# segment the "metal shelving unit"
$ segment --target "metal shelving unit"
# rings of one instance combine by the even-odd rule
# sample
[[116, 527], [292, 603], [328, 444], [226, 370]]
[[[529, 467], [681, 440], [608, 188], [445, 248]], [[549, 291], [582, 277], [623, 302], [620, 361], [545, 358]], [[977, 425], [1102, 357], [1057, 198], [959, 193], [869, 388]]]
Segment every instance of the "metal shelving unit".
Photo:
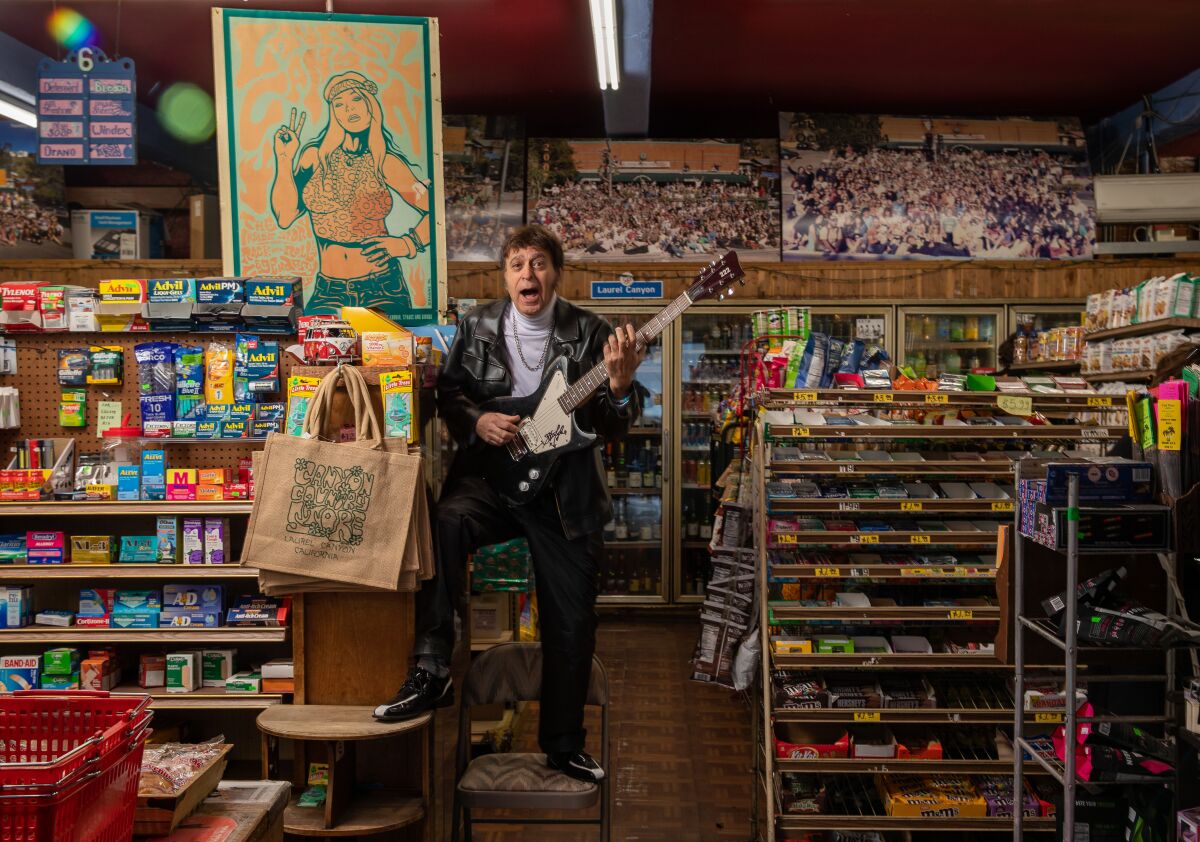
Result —
[[[1061, 721], [1070, 746], [1062, 760], [1044, 757], [1025, 737], [1027, 720], [1013, 715], [1014, 749], [1013, 771], [1015, 792], [1021, 792], [1029, 764], [1020, 762], [1025, 752], [1063, 788], [1061, 825], [1064, 839], [1075, 839], [1075, 807], [1078, 788], [1093, 789], [1106, 786], [1126, 786], [1132, 784], [1175, 785], [1174, 775], [1120, 782], [1086, 782], [1078, 778], [1074, 736], [1080, 723], [1100, 719], [1080, 717], [1074, 701], [1079, 683], [1080, 655], [1102, 651], [1124, 653], [1164, 652], [1163, 647], [1135, 646], [1112, 647], [1080, 643], [1076, 631], [1080, 608], [1077, 596], [1081, 555], [1120, 555], [1126, 557], [1140, 553], [1129, 550], [1080, 549], [1078, 529], [1067, 529], [1065, 551], [1059, 551], [1064, 563], [1065, 594], [1064, 627], [1067, 631], [1061, 638], [1055, 625], [1043, 618], [1036, 618], [1025, 615], [1025, 543], [1031, 537], [1021, 534], [1020, 511], [1014, 516], [1013, 589], [1013, 636], [1015, 657], [1014, 697], [1023, 698], [1026, 674], [1035, 670], [1025, 663], [1026, 632], [1030, 632], [1062, 652], [1064, 679], [1065, 716]], [[1166, 614], [1176, 615], [1175, 554], [1148, 547], [1143, 553], [1156, 556], [1168, 580]], [[1060, 506], [1068, 523], [1078, 522], [1080, 504], [1079, 477], [1072, 473], [1068, 476], [1066, 506]], [[1106, 716], [1104, 720], [1133, 724], [1150, 721], [1158, 723], [1173, 722], [1175, 714], [1168, 694], [1164, 716]], [[1174, 660], [1167, 654], [1165, 679], [1168, 689], [1174, 686]], [[1026, 822], [1018, 811], [1013, 827], [1013, 839], [1020, 841]], [[1020, 483], [1022, 471], [1018, 462], [1016, 480]]]
[[[940, 426], [903, 424], [856, 426], [758, 423], [753, 434], [755, 522], [759, 560], [758, 606], [764, 656], [760, 704], [756, 706], [756, 823], [764, 840], [775, 842], [789, 831], [832, 829], [1012, 832], [1013, 817], [940, 819], [888, 816], [871, 783], [871, 776], [903, 774], [1007, 774], [1015, 763], [1006, 754], [957, 756], [950, 750], [939, 760], [856, 758], [785, 759], [774, 757], [775, 724], [938, 724], [943, 741], [960, 726], [1062, 722], [1064, 710], [1021, 711], [1021, 693], [978, 707], [945, 703], [940, 692], [933, 708], [790, 708], [777, 705], [773, 679], [777, 670], [822, 675], [844, 672], [870, 683], [871, 678], [934, 680], [947, 689], [963, 674], [989, 676], [991, 682], [1005, 682], [1015, 669], [985, 646], [978, 651], [811, 653], [775, 653], [771, 631], [814, 624], [812, 637], [837, 633], [840, 624], [860, 634], [888, 634], [911, 627], [914, 634], [940, 633], [947, 641], [983, 643], [1007, 634], [1006, 571], [989, 557], [999, 558], [1000, 526], [1017, 512], [1015, 493], [1009, 499], [867, 499], [767, 496], [766, 481], [802, 479], [830, 483], [899, 477], [1014, 480], [1018, 455], [996, 452], [1020, 441], [1079, 443], [1113, 441], [1125, 432], [1125, 427], [1064, 422], [1059, 424]], [[1013, 411], [996, 393], [907, 392], [879, 390], [772, 390], [759, 395], [759, 405], [775, 410], [827, 407], [894, 412], [927, 408]], [[818, 773], [829, 788], [852, 778], [869, 793], [873, 812], [802, 815], [784, 813], [778, 808], [781, 774]], [[927, 441], [996, 449], [975, 460], [954, 458], [944, 450], [927, 454], [924, 461], [881, 459], [851, 460], [852, 453], [836, 449], [824, 458], [804, 458], [796, 453], [848, 441], [888, 442], [896, 450], [921, 451]], [[816, 605], [778, 599], [773, 590], [787, 583], [869, 593], [871, 587], [892, 588], [893, 599], [862, 607]], [[1125, 408], [1109, 395], [1025, 395], [1029, 413], [1088, 413]], [[850, 532], [806, 524], [804, 518], [850, 520], [861, 526]], [[935, 530], [923, 522], [944, 518], [976, 522], [976, 529]], [[853, 559], [872, 550], [913, 555], [912, 562]], [[919, 554], [972, 555], [961, 563], [916, 561]], [[1025, 830], [1054, 830], [1053, 819], [1025, 819]], [[1043, 765], [1031, 760], [1023, 764], [1023, 773], [1050, 777]], [[887, 523], [864, 528], [867, 519], [883, 517]], [[936, 602], [919, 595], [936, 585]], [[922, 588], [907, 597], [900, 594], [914, 585]], [[1142, 722], [1162, 722], [1156, 715]]]

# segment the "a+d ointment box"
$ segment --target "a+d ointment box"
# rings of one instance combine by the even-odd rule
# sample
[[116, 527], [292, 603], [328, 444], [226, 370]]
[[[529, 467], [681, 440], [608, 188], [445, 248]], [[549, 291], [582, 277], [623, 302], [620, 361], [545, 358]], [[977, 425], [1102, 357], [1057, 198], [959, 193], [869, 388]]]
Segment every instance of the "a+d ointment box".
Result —
[[182, 609], [193, 611], [218, 612], [223, 609], [223, 595], [221, 586], [204, 584], [166, 584], [163, 589], [163, 610]]

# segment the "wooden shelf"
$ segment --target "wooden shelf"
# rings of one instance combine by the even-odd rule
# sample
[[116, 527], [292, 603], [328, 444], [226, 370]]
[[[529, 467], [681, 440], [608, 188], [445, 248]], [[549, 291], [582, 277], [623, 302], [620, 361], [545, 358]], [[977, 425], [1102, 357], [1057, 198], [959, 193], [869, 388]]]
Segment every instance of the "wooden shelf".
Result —
[[993, 654], [968, 655], [936, 652], [932, 653], [870, 654], [865, 653], [847, 654], [805, 654], [791, 655], [771, 654], [773, 667], [779, 669], [853, 669], [866, 668], [879, 670], [896, 669], [923, 671], [933, 669], [972, 669], [1012, 671], [1014, 666], [997, 661]]
[[722, 356], [741, 357], [742, 350], [728, 349], [691, 348], [685, 343], [683, 347], [683, 354], [686, 356]]
[[0, 644], [15, 643], [54, 643], [58, 644], [81, 643], [164, 643], [168, 644], [189, 643], [281, 643], [287, 641], [289, 629], [285, 627], [223, 627], [206, 629], [200, 628], [122, 629], [81, 629], [73, 627], [29, 626], [24, 628], [0, 630]]
[[906, 349], [917, 350], [964, 349], [993, 349], [995, 345], [994, 341], [974, 340], [914, 340], [906, 343]]
[[805, 564], [781, 564], [775, 563], [770, 566], [773, 579], [820, 579], [871, 578], [901, 580], [919, 582], [937, 579], [995, 580], [997, 569], [993, 566], [929, 566], [919, 565], [907, 566], [894, 564], [817, 566]]
[[772, 625], [796, 624], [813, 621], [864, 624], [883, 622], [912, 623], [917, 622], [956, 623], [966, 622], [996, 622], [1001, 619], [1000, 606], [886, 606], [857, 608], [841, 606], [830, 606], [810, 607], [788, 602], [774, 602], [769, 602], [770, 621]]
[[652, 486], [648, 488], [636, 488], [620, 487], [608, 489], [609, 494], [615, 496], [662, 496], [662, 489], [656, 486]]
[[[1012, 831], [1013, 819], [1008, 817], [961, 818], [904, 817], [857, 815], [835, 815], [831, 814], [809, 815], [782, 814], [778, 819], [778, 826], [781, 831], [830, 830], [863, 831], [876, 830], [881, 831], [962, 832], [981, 831]], [[1026, 831], [1055, 832], [1055, 820], [1051, 818], [1025, 818], [1022, 825]]]
[[153, 445], [157, 444], [168, 445], [200, 445], [223, 444], [240, 444], [263, 443], [267, 441], [267, 437], [213, 438], [181, 437], [161, 436], [163, 437], [139, 437], [134, 440], [144, 445]]
[[410, 720], [391, 723], [379, 722], [373, 718], [373, 706], [315, 705], [281, 705], [265, 709], [257, 719], [258, 728], [268, 734], [290, 740], [359, 741], [380, 739], [424, 729], [432, 720], [433, 713], [427, 713]]
[[631, 436], [646, 436], [661, 437], [663, 434], [663, 427], [631, 427], [626, 435]]
[[124, 686], [113, 689], [113, 694], [139, 694], [150, 695], [152, 699], [151, 707], [158, 710], [235, 710], [244, 709], [261, 710], [274, 705], [282, 704], [284, 694], [266, 694], [226, 693], [223, 688], [203, 688], [187, 693], [169, 693], [163, 688], [143, 688], [135, 686]]
[[1200, 319], [1182, 318], [1169, 318], [1135, 324], [1093, 332], [1085, 333], [1084, 337], [1085, 341], [1090, 342], [1119, 338], [1134, 337], [1178, 329], [1193, 330], [1200, 330]]
[[1128, 381], [1137, 381], [1150, 380], [1156, 372], [1148, 370], [1133, 370], [1131, 371], [1097, 373], [1086, 373], [1081, 376], [1089, 382], [1098, 383]]
[[710, 542], [705, 540], [684, 540], [682, 543], [683, 548], [688, 549], [710, 549]]
[[[774, 759], [774, 766], [778, 772], [812, 772], [824, 775], [841, 773], [902, 775], [907, 774], [1010, 774], [1014, 768], [1012, 759], [970, 760], [947, 759], [929, 760], [863, 758], [833, 758], [823, 757], [809, 760]], [[1048, 774], [1041, 765], [1034, 762], [1026, 762], [1025, 774]]]
[[713, 417], [713, 412], [703, 412], [685, 411], [681, 413], [681, 418], [687, 420], [709, 420]]
[[1071, 371], [1079, 368], [1082, 362], [1079, 358], [1072, 360], [1061, 360], [1019, 363], [1014, 363], [1009, 366], [1009, 371], [1013, 372], [1024, 371]]
[[610, 551], [620, 549], [659, 549], [663, 546], [661, 541], [635, 541], [611, 539], [605, 542], [604, 549]]
[[340, 823], [334, 828], [324, 828], [324, 806], [311, 808], [298, 806], [298, 796], [293, 797], [284, 812], [283, 822], [285, 833], [301, 836], [320, 837], [346, 837], [375, 835], [402, 828], [420, 821], [425, 815], [425, 804], [423, 798], [384, 791], [361, 794], [352, 800], [342, 810]]
[[989, 440], [1008, 439], [1019, 440], [1028, 439], [1045, 440], [1064, 439], [1088, 441], [1117, 439], [1127, 432], [1127, 427], [1114, 426], [1044, 425], [1014, 426], [975, 425], [958, 426], [889, 424], [885, 425], [827, 426], [776, 425], [768, 425], [767, 432], [770, 438], [778, 440], [820, 438], [837, 439], [952, 439]]
[[[983, 408], [1003, 410], [1000, 406], [1004, 397], [1029, 398], [1035, 411], [1053, 411], [1069, 409], [1124, 409], [1123, 401], [1111, 395], [1087, 394], [1047, 394], [1025, 390], [1020, 392], [946, 391], [863, 389], [769, 389], [759, 394], [759, 401], [768, 408], [807, 407], [824, 405], [848, 407], [898, 407]], [[1079, 366], [1079, 361], [1069, 361], [1072, 366]]]
[[259, 571], [255, 568], [236, 565], [128, 564], [115, 563], [106, 565], [90, 564], [32, 565], [0, 565], [0, 581], [35, 579], [39, 581], [53, 580], [98, 579], [170, 579], [174, 580], [219, 579], [247, 579], [256, 580]]
[[1009, 500], [939, 498], [935, 499], [899, 499], [797, 498], [776, 497], [768, 499], [768, 514], [800, 512], [881, 513], [906, 514], [919, 513], [966, 514], [1002, 512], [1011, 514], [1015, 509], [1015, 501]]
[[770, 467], [772, 472], [779, 475], [800, 474], [867, 476], [897, 476], [944, 475], [980, 477], [1011, 476], [1014, 472], [1014, 463], [1010, 460], [987, 459], [979, 461], [928, 460], [920, 462], [898, 461], [859, 461], [851, 462], [827, 460], [794, 461], [786, 460], [773, 460]]
[[997, 532], [926, 532], [904, 531], [852, 532], [828, 531], [816, 531], [785, 532], [777, 531], [771, 533], [769, 549], [784, 549], [807, 544], [834, 545], [861, 545], [865, 546], [882, 545], [890, 546], [899, 545], [938, 546], [952, 545], [975, 546], [994, 546], [997, 542]]
[[25, 517], [37, 515], [83, 515], [100, 517], [134, 515], [150, 516], [165, 515], [249, 515], [253, 501], [243, 500], [210, 502], [174, 501], [58, 501], [34, 502], [0, 502], [0, 517]]

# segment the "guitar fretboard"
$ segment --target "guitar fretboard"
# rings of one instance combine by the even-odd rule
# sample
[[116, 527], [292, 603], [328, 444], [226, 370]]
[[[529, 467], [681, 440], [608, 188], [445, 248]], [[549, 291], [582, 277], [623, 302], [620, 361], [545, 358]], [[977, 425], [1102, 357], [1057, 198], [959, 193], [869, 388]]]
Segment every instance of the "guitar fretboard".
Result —
[[[559, 399], [559, 404], [564, 412], [570, 413], [585, 402], [609, 378], [605, 363], [601, 361], [569, 388]], [[685, 291], [638, 330], [636, 344], [639, 351], [645, 347], [661, 334], [665, 327], [687, 309], [693, 303]]]

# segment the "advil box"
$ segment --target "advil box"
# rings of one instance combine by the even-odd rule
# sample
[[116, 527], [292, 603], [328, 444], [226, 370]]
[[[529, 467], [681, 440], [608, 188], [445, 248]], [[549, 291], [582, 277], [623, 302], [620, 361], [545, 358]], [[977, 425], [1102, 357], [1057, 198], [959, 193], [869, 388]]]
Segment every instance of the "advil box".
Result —
[[301, 310], [301, 280], [295, 277], [258, 277], [245, 279], [245, 303], [241, 315], [246, 324], [263, 333], [294, 333]]
[[40, 306], [41, 289], [46, 286], [47, 282], [0, 282], [0, 324], [5, 332], [39, 332], [43, 330], [43, 321]]
[[191, 278], [168, 278], [147, 280], [147, 298], [143, 312], [146, 319], [154, 329], [168, 329], [185, 328], [190, 325], [193, 306], [197, 301], [197, 291], [196, 280]]

